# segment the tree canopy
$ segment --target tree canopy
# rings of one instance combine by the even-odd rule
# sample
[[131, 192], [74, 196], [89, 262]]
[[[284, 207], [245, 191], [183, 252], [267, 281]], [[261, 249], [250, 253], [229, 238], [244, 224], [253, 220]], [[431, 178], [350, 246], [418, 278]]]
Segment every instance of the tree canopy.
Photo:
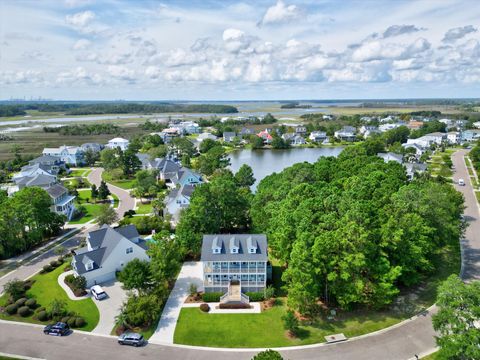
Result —
[[338, 158], [322, 158], [314, 164], [301, 163], [269, 176], [260, 182], [252, 204], [251, 213], [254, 231], [267, 233], [272, 255], [288, 266], [283, 276], [288, 292], [289, 304], [303, 312], [309, 312], [319, 298], [328, 303], [332, 302], [345, 309], [360, 304], [379, 307], [390, 303], [399, 290], [399, 286], [415, 284], [427, 273], [433, 269], [432, 259], [436, 251], [442, 247], [457, 242], [461, 233], [460, 215], [463, 211], [463, 197], [450, 186], [430, 179], [423, 179], [407, 182], [404, 167], [394, 162], [387, 163], [373, 154], [377, 151], [368, 144], [364, 143], [346, 148]]

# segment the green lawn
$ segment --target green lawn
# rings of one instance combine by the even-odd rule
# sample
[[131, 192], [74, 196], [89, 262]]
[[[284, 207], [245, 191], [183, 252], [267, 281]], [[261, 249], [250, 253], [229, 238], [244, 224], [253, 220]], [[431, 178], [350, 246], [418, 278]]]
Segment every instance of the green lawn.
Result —
[[138, 202], [137, 205], [137, 210], [134, 211], [138, 214], [149, 214], [153, 212], [152, 206], [151, 202], [146, 203]]
[[115, 194], [111, 193], [110, 195], [113, 199], [114, 201], [114, 205], [113, 203], [114, 208], [117, 208], [119, 204], [119, 199]]
[[[329, 321], [323, 316], [313, 320], [311, 324], [305, 324], [301, 326], [298, 338], [292, 340], [286, 336], [281, 318], [286, 310], [285, 304], [280, 304], [259, 314], [209, 314], [201, 312], [198, 308], [182, 308], [174, 336], [174, 342], [180, 344], [222, 347], [275, 347], [310, 344], [324, 342], [324, 336], [337, 333], [343, 333], [348, 337], [357, 336], [379, 330], [393, 325], [418, 313], [432, 305], [435, 301], [439, 284], [452, 274], [458, 274], [460, 270], [460, 258], [459, 243], [454, 247], [447, 247], [435, 256], [434, 263], [436, 270], [417, 287], [401, 293], [397, 301], [391, 306], [382, 311], [362, 310], [347, 312], [339, 311], [334, 321]], [[282, 296], [281, 268], [277, 261], [273, 260], [273, 282], [278, 295]], [[285, 302], [285, 298], [281, 298], [281, 302]]]
[[438, 359], [438, 352], [435, 352], [431, 354], [421, 358], [421, 359], [426, 360], [434, 360]]
[[88, 168], [83, 169], [79, 168], [81, 169], [75, 169], [70, 172], [70, 174], [68, 174], [68, 177], [86, 177], [90, 174], [92, 170]]
[[108, 183], [123, 189], [126, 190], [132, 189], [134, 186], [134, 181], [136, 180], [111, 180], [113, 181], [108, 181]]
[[86, 223], [91, 220], [96, 218], [100, 213], [102, 204], [101, 204], [82, 203], [86, 210], [86, 214], [81, 218], [76, 220], [73, 220], [68, 223], [72, 224], [82, 224]]
[[[85, 319], [86, 325], [80, 329], [87, 331], [90, 331], [94, 329], [98, 323], [99, 319], [99, 313], [97, 308], [92, 299], [77, 300], [79, 301], [70, 300], [65, 292], [59, 285], [57, 281], [58, 277], [66, 266], [69, 265], [68, 259], [64, 264], [53, 271], [49, 273], [35, 275], [32, 279], [35, 281], [31, 289], [27, 291], [27, 297], [34, 297], [41, 306], [44, 306], [48, 309], [50, 303], [55, 299], [63, 300], [67, 305], [67, 310], [74, 312]], [[18, 316], [12, 316], [1, 313], [0, 318], [7, 320], [12, 320], [33, 323], [45, 323], [33, 319], [32, 316], [23, 318]], [[5, 295], [0, 298], [0, 305], [3, 306], [7, 300]]]

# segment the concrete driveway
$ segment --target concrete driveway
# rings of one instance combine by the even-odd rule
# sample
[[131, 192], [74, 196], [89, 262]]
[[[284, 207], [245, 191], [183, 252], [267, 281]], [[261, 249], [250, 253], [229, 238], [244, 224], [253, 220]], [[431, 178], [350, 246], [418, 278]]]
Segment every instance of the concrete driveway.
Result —
[[184, 303], [189, 294], [190, 283], [195, 283], [199, 291], [203, 289], [202, 273], [203, 273], [201, 262], [185, 262], [182, 267], [182, 268], [163, 310], [162, 315], [156, 330], [149, 340], [150, 343], [169, 344], [173, 344], [173, 341], [176, 324], [181, 310]]
[[112, 330], [115, 325], [115, 317], [119, 314], [121, 306], [127, 295], [125, 290], [121, 288], [121, 283], [117, 281], [113, 281], [100, 284], [104, 291], [107, 293], [108, 297], [102, 300], [97, 300], [93, 298], [92, 299], [95, 303], [99, 311], [100, 315], [99, 323], [92, 332], [97, 334], [106, 335], [110, 335]]

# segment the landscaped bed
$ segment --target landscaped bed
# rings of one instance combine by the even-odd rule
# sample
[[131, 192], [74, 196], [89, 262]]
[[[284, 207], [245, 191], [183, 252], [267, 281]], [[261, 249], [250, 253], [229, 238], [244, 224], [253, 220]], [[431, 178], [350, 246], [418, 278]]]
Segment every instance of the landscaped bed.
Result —
[[[325, 342], [324, 336], [343, 332], [348, 338], [376, 331], [391, 326], [420, 312], [434, 303], [437, 295], [437, 287], [451, 274], [458, 274], [460, 269], [460, 258], [459, 245], [455, 248], [445, 249], [435, 258], [436, 271], [418, 287], [401, 294], [395, 303], [384, 311], [364, 310], [349, 312], [340, 312], [336, 315], [334, 320], [328, 320], [323, 316], [313, 320], [308, 324], [304, 322], [301, 326], [297, 338], [288, 337], [281, 317], [287, 312], [286, 298], [280, 298], [277, 305], [258, 314], [210, 314], [202, 312], [199, 308], [182, 308], [177, 324], [173, 341], [178, 344], [218, 347], [276, 347], [301, 345]], [[274, 284], [277, 289], [281, 288], [280, 267], [273, 261], [273, 270]], [[284, 295], [283, 292], [277, 291], [277, 294]]]
[[[69, 264], [69, 259], [67, 261], [52, 271], [47, 273], [41, 273], [36, 275], [32, 278], [33, 284], [26, 294], [27, 298], [34, 298], [39, 306], [44, 307], [48, 310], [53, 300], [60, 300], [66, 304], [67, 312], [76, 314], [76, 316], [82, 317], [86, 323], [80, 329], [87, 331], [93, 330], [99, 322], [99, 311], [91, 298], [87, 299], [75, 301], [70, 299], [58, 283], [58, 277]], [[0, 311], [0, 318], [6, 320], [26, 322], [31, 323], [46, 324], [52, 322], [51, 320], [43, 321], [39, 321], [33, 313], [28, 316], [24, 317], [17, 315], [9, 315]], [[0, 299], [0, 306], [4, 307], [7, 303], [8, 295], [4, 294]]]

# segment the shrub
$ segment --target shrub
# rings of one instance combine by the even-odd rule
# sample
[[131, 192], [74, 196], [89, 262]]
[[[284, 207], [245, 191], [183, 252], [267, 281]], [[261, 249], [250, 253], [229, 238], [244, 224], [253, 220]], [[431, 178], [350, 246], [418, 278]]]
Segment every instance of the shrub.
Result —
[[259, 302], [265, 300], [265, 297], [263, 292], [247, 292], [246, 294], [249, 298], [251, 302]]
[[36, 310], [37, 314], [38, 313], [42, 311], [46, 311], [46, 308], [42, 306], [37, 309]]
[[252, 307], [248, 304], [244, 303], [220, 303], [219, 306], [220, 309], [249, 309]]
[[12, 315], [16, 313], [18, 308], [18, 306], [14, 304], [10, 304], [5, 307], [5, 311], [10, 315]]
[[129, 210], [123, 213], [125, 214], [122, 216], [127, 217], [131, 217], [137, 213], [133, 210]]
[[273, 298], [275, 295], [275, 288], [271, 285], [269, 285], [265, 290], [265, 299], [268, 299], [266, 300]]
[[29, 307], [27, 306], [23, 306], [18, 308], [17, 312], [20, 316], [25, 317], [29, 315], [31, 311]]
[[210, 310], [210, 308], [208, 304], [206, 303], [202, 303], [200, 306], [200, 310], [203, 312], [209, 312]]
[[25, 305], [29, 307], [29, 308], [33, 308], [35, 307], [37, 303], [35, 299], [33, 298], [28, 299], [25, 303]]
[[66, 275], [64, 281], [68, 284], [72, 284], [75, 278], [75, 275], [71, 274], [67, 274], [69, 275]]
[[269, 349], [259, 353], [252, 358], [252, 360], [283, 360], [283, 358], [279, 352]]
[[282, 321], [283, 319], [285, 329], [289, 331], [291, 334], [295, 334], [298, 332], [299, 322], [294, 313], [292, 310], [288, 310], [286, 314], [282, 316]]
[[3, 291], [11, 297], [13, 301], [15, 301], [20, 298], [24, 297], [25, 291], [25, 284], [23, 281], [14, 279], [7, 282], [3, 287]]
[[50, 311], [52, 318], [60, 318], [66, 315], [66, 304], [63, 300], [54, 299], [50, 304]]
[[25, 304], [28, 299], [26, 298], [22, 298], [18, 299], [15, 303], [18, 307], [21, 307], [25, 305]]
[[56, 260], [54, 260], [50, 262], [50, 266], [52, 266], [52, 268], [55, 268], [61, 265], [61, 263]]
[[218, 302], [220, 301], [220, 297], [224, 294], [223, 293], [217, 292], [210, 292], [208, 293], [204, 293], [202, 296], [202, 300], [205, 302]]
[[84, 326], [85, 326], [86, 322], [85, 321], [82, 317], [77, 317], [75, 320], [75, 327], [80, 328]]
[[190, 296], [192, 296], [196, 295], [198, 290], [196, 285], [193, 283], [191, 283], [189, 288], [189, 292]]
[[50, 264], [46, 264], [48, 265], [43, 266], [43, 272], [50, 272], [54, 269], [53, 268]]
[[40, 321], [47, 321], [48, 319], [48, 315], [46, 311], [44, 310], [37, 312], [37, 319]]
[[25, 291], [30, 289], [35, 281], [36, 280], [28, 279], [30, 280], [25, 280], [23, 286], [24, 284], [24, 287]]
[[62, 317], [60, 321], [64, 323], [68, 323], [68, 322], [70, 318], [69, 316], [64, 316], [66, 317]]
[[70, 317], [67, 321], [67, 323], [69, 326], [70, 327], [75, 327], [76, 318], [74, 317]]

